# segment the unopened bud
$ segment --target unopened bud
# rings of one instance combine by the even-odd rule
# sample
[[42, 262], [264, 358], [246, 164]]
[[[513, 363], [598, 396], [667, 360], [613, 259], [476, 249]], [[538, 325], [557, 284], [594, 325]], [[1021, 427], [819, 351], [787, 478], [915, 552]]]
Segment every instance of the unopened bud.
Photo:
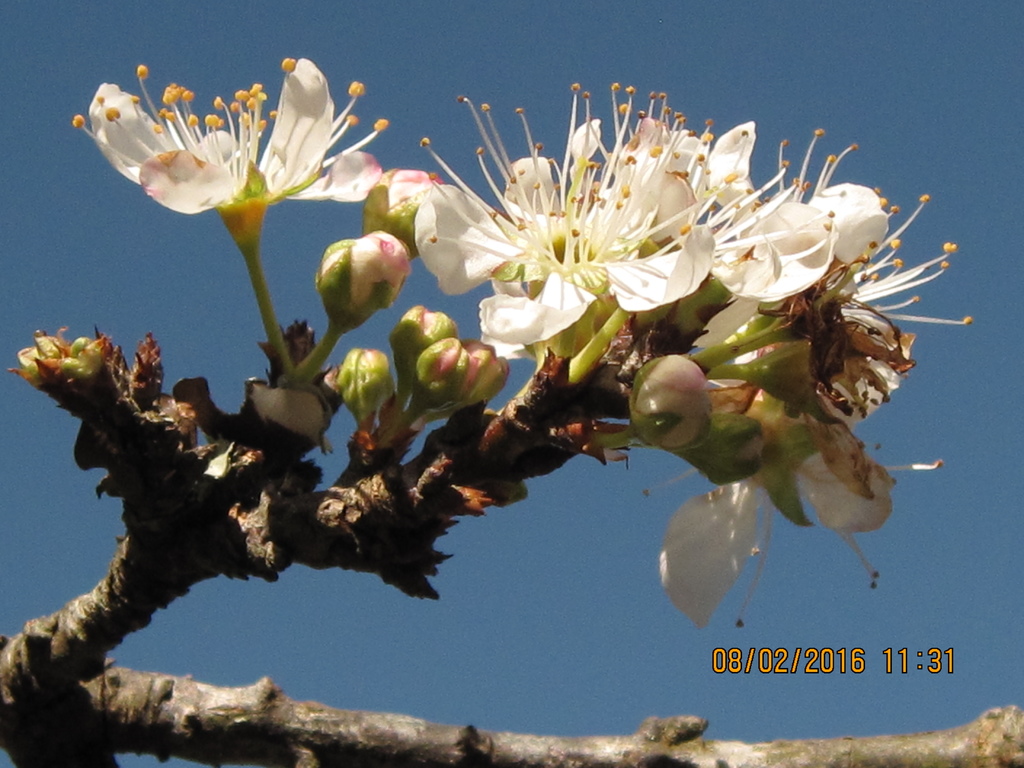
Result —
[[349, 351], [339, 369], [334, 384], [335, 389], [341, 396], [346, 406], [359, 423], [378, 411], [381, 406], [394, 392], [395, 386], [391, 375], [388, 357], [380, 350], [355, 348]]
[[363, 232], [370, 232], [379, 230], [390, 233], [404, 242], [408, 246], [411, 256], [416, 257], [414, 220], [420, 204], [426, 194], [436, 183], [430, 174], [416, 170], [393, 169], [385, 173], [378, 184], [371, 190], [364, 204], [363, 215]]
[[461, 402], [467, 375], [470, 368], [470, 356], [459, 340], [454, 338], [444, 338], [432, 344], [420, 354], [416, 364], [416, 380], [412, 397], [412, 410], [420, 413], [445, 409], [455, 406]]
[[667, 355], [650, 361], [641, 368], [635, 379], [630, 401], [631, 422], [638, 435], [650, 445], [672, 451], [694, 444], [706, 437], [710, 428], [711, 401], [707, 391], [707, 381], [701, 367], [684, 355]]
[[466, 340], [461, 343], [469, 356], [469, 365], [465, 382], [465, 391], [461, 401], [466, 404], [489, 400], [499, 393], [507, 381], [509, 370], [508, 362], [497, 355], [494, 347], [476, 340]]
[[433, 312], [422, 306], [416, 306], [407, 311], [394, 327], [389, 336], [397, 378], [397, 391], [399, 403], [404, 403], [411, 392], [416, 378], [417, 362], [422, 352], [434, 343], [446, 338], [458, 338], [458, 329], [456, 323], [447, 315], [441, 312]]
[[326, 249], [316, 277], [316, 286], [331, 324], [343, 332], [359, 326], [378, 310], [389, 306], [393, 303], [410, 271], [408, 250], [402, 242], [386, 232], [375, 232], [360, 238], [339, 241]]

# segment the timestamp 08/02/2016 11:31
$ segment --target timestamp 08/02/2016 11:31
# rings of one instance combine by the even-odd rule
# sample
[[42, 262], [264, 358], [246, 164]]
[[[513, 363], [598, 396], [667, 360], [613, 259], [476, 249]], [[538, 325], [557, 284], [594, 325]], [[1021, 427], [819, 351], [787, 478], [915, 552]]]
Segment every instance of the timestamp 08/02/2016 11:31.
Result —
[[[855, 647], [832, 648], [828, 647], [760, 648], [729, 648], [717, 647], [712, 650], [712, 671], [717, 674], [760, 673], [794, 673], [817, 674], [846, 673], [861, 674], [869, 668], [868, 654], [863, 648]], [[952, 674], [954, 670], [954, 649], [933, 647], [919, 650], [889, 647], [881, 651], [885, 674], [906, 674], [917, 671], [933, 674]]]

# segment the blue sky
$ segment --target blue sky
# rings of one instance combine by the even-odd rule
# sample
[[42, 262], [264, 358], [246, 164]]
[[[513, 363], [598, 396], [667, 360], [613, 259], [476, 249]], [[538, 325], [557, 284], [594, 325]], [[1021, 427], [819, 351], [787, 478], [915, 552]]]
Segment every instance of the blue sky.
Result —
[[[917, 367], [894, 397], [859, 433], [887, 466], [944, 458], [940, 472], [897, 474], [894, 515], [883, 529], [859, 540], [882, 577], [875, 591], [854, 556], [832, 532], [777, 522], [767, 564], [742, 630], [733, 626], [753, 567], [703, 631], [675, 611], [657, 583], [657, 552], [671, 512], [705, 485], [693, 478], [662, 487], [686, 468], [672, 457], [637, 451], [628, 464], [603, 467], [583, 458], [533, 485], [527, 502], [459, 524], [440, 544], [453, 555], [436, 581], [440, 602], [414, 601], [362, 574], [289, 570], [276, 585], [222, 580], [199, 585], [114, 653], [120, 664], [238, 686], [269, 674], [289, 695], [346, 708], [384, 710], [492, 729], [574, 734], [630, 732], [648, 715], [695, 714], [710, 719], [709, 738], [753, 740], [904, 732], [958, 726], [991, 707], [1024, 702], [1018, 639], [1024, 634], [1019, 549], [1024, 533], [1021, 499], [1020, 339], [1014, 335], [1023, 232], [1018, 193], [1024, 76], [1018, 50], [1024, 5], [950, 2], [577, 2], [317, 3], [19, 3], [6, 9], [0, 39], [4, 61], [0, 222], [3, 263], [0, 341], [9, 365], [37, 328], [87, 335], [95, 325], [128, 349], [149, 330], [163, 347], [168, 380], [203, 374], [226, 409], [241, 401], [243, 379], [262, 373], [259, 325], [242, 263], [215, 213], [185, 217], [160, 207], [111, 169], [86, 135], [69, 126], [102, 81], [133, 89], [136, 63], [149, 64], [152, 83], [184, 82], [204, 99], [261, 81], [277, 97], [283, 56], [308, 56], [341, 92], [353, 78], [368, 84], [359, 115], [390, 118], [392, 126], [371, 148], [385, 166], [434, 168], [418, 141], [427, 134], [446, 161], [472, 175], [478, 138], [458, 94], [491, 103], [509, 145], [522, 141], [514, 109], [525, 106], [534, 135], [553, 148], [564, 142], [571, 82], [602, 95], [612, 81], [669, 93], [672, 107], [724, 129], [753, 118], [759, 124], [754, 176], [767, 178], [784, 137], [797, 157], [816, 127], [828, 130], [818, 158], [858, 142], [835, 179], [876, 186], [909, 211], [923, 192], [934, 199], [903, 239], [905, 259], [933, 257], [949, 239], [961, 247], [949, 272], [922, 290], [921, 314], [977, 319], [972, 328], [915, 325]], [[9, 634], [88, 589], [101, 577], [119, 532], [118, 503], [92, 493], [100, 474], [76, 470], [70, 453], [77, 425], [15, 376], [0, 377], [4, 495], [0, 507], [0, 632]], [[358, 234], [358, 206], [286, 203], [271, 209], [265, 240], [266, 265], [280, 315], [321, 320], [312, 274], [326, 243]], [[716, 675], [711, 668], [714, 647], [863, 647], [867, 669], [861, 675]], [[884, 674], [884, 648], [954, 648], [954, 674]], [[479, 296], [444, 297], [418, 267], [399, 305], [426, 304], [453, 314], [471, 336]], [[352, 335], [356, 345], [381, 345], [398, 308]], [[323, 458], [326, 474], [338, 473], [343, 453]], [[338, 419], [332, 441], [344, 445], [346, 421]], [[124, 766], [156, 766], [150, 758], [124, 758]]]

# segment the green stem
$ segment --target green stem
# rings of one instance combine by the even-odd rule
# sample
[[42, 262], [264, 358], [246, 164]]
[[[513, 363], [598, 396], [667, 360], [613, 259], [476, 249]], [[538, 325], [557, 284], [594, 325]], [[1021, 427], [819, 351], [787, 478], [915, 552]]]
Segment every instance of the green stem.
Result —
[[334, 349], [344, 332], [341, 327], [330, 322], [323, 336], [305, 359], [294, 368], [289, 377], [290, 383], [308, 383], [319, 373], [327, 359]]
[[787, 327], [774, 327], [745, 338], [741, 338], [735, 343], [718, 345], [690, 354], [690, 358], [706, 371], [710, 371], [743, 354], [757, 350], [774, 343], [793, 340], [793, 335]]
[[617, 308], [581, 351], [574, 356], [570, 362], [569, 373], [569, 383], [577, 383], [593, 370], [608, 349], [612, 340], [629, 318], [629, 314], [621, 308]]
[[257, 302], [261, 318], [268, 341], [277, 353], [286, 374], [292, 374], [294, 366], [279, 323], [276, 316], [260, 257], [259, 237], [241, 242], [236, 241], [245, 261], [250, 280]]

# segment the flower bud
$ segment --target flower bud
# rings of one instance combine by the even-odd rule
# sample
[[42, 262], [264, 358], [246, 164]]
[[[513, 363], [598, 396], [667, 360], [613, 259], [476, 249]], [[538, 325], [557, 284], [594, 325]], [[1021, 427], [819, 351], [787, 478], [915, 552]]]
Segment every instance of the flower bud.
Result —
[[444, 338], [432, 344], [420, 354], [416, 364], [416, 376], [410, 409], [418, 413], [440, 410], [456, 406], [462, 402], [468, 372], [471, 366], [470, 356], [459, 340], [454, 338]]
[[423, 171], [395, 169], [385, 173], [366, 198], [363, 211], [363, 232], [370, 232], [378, 230], [389, 233], [406, 243], [412, 257], [416, 256], [414, 220], [419, 206], [429, 189], [436, 184], [431, 175]]
[[334, 388], [341, 396], [346, 406], [360, 424], [378, 410], [381, 406], [394, 392], [395, 388], [387, 356], [379, 350], [354, 348], [348, 352], [335, 377]]
[[697, 443], [707, 436], [711, 422], [711, 401], [707, 391], [707, 381], [701, 367], [684, 355], [667, 355], [650, 361], [641, 368], [635, 379], [630, 401], [631, 422], [638, 435], [650, 445], [672, 451]]
[[417, 362], [422, 352], [434, 343], [447, 338], [458, 338], [458, 329], [456, 323], [444, 313], [431, 311], [422, 306], [416, 306], [407, 311], [394, 327], [389, 336], [397, 378], [397, 390], [398, 400], [401, 404], [408, 398], [416, 378]]
[[316, 277], [316, 286], [331, 324], [343, 332], [359, 326], [378, 310], [389, 306], [393, 303], [410, 271], [408, 250], [402, 241], [384, 232], [375, 232], [357, 239], [343, 240], [333, 244], [326, 249]]
[[493, 346], [474, 340], [466, 340], [461, 343], [469, 356], [469, 365], [465, 382], [465, 392], [461, 401], [466, 404], [489, 400], [498, 394], [504, 386], [508, 378], [509, 368], [507, 361], [498, 356]]

